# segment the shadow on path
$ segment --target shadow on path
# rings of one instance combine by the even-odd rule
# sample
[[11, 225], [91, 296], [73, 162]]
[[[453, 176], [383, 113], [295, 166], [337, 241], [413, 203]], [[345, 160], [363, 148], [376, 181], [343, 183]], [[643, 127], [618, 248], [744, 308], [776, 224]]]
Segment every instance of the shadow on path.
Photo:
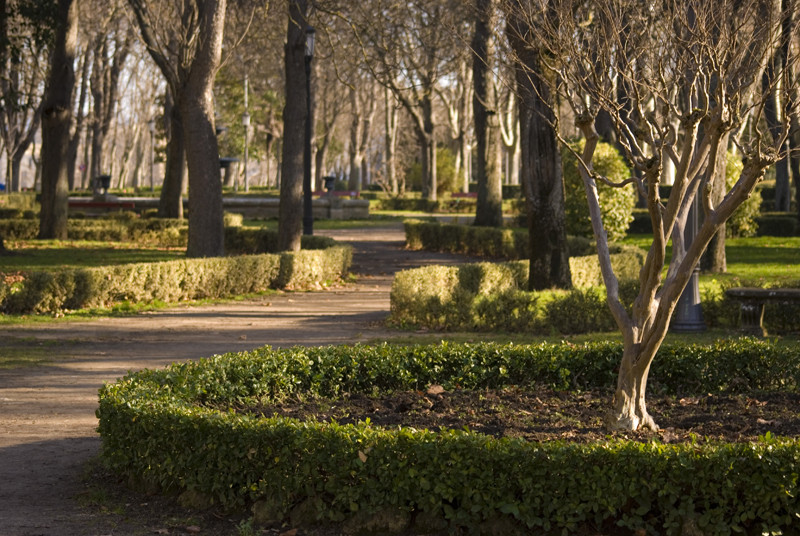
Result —
[[[400, 270], [431, 264], [449, 264], [476, 260], [456, 255], [404, 250], [402, 225], [384, 228], [320, 232], [354, 245], [353, 271], [359, 282], [323, 292], [280, 293], [257, 299], [202, 306], [183, 306], [126, 317], [26, 325], [0, 329], [0, 351], [13, 340], [33, 345], [48, 342], [54, 361], [51, 365], [0, 371], [0, 536], [107, 534], [87, 530], [91, 520], [75, 499], [82, 491], [81, 473], [87, 462], [100, 451], [96, 429], [97, 390], [106, 382], [110, 382], [132, 370], [161, 367], [173, 362], [265, 346], [284, 347], [299, 345], [314, 346], [386, 339], [396, 334], [383, 325], [389, 310], [389, 295], [393, 274]], [[116, 527], [114, 535], [126, 534]]]

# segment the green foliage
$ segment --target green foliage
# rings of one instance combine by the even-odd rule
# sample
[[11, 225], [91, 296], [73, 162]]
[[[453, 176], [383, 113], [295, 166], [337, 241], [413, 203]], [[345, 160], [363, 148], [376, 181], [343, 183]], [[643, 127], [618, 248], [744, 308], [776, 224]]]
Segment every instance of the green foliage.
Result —
[[152, 263], [142, 263], [49, 272], [34, 272], [26, 276], [22, 282], [5, 291], [4, 301], [0, 303], [0, 308], [7, 313], [57, 313], [67, 309], [104, 306], [126, 301], [137, 303], [166, 302], [207, 298], [219, 298], [264, 291], [271, 288], [311, 289], [323, 287], [340, 279], [348, 271], [352, 257], [351, 246], [338, 246], [322, 250], [217, 258], [189, 259]]
[[[758, 229], [758, 220], [762, 200], [760, 191], [756, 189], [733, 214], [726, 224], [726, 236], [731, 237], [749, 237], [756, 236]], [[726, 189], [729, 191], [735, 184], [738, 180], [744, 167], [741, 159], [731, 152], [728, 152], [726, 162]]]
[[[565, 197], [565, 209], [568, 234], [591, 237], [593, 235], [584, 185], [579, 172], [577, 158], [566, 148], [562, 148], [562, 160]], [[622, 188], [611, 187], [601, 181], [597, 181], [597, 188], [603, 223], [610, 241], [619, 240], [624, 237], [633, 218], [632, 211], [635, 205], [636, 197], [632, 184]], [[596, 173], [607, 178], [614, 183], [620, 183], [630, 177], [630, 172], [623, 159], [612, 145], [601, 142], [597, 146], [592, 161], [593, 168]], [[580, 140], [571, 144], [572, 149], [580, 153], [584, 148], [585, 140]]]
[[[436, 149], [437, 191], [437, 196], [441, 196], [456, 189], [456, 182], [455, 157], [452, 152], [446, 147], [440, 146]], [[406, 172], [406, 182], [411, 189], [420, 190], [422, 186], [422, 173], [421, 162], [415, 161]]]
[[457, 253], [494, 258], [515, 259], [522, 259], [528, 257], [528, 235], [526, 231], [503, 228], [467, 226], [462, 225], [433, 223], [407, 219], [404, 223], [406, 238], [406, 246], [410, 249], [423, 249], [427, 250]]
[[[395, 275], [390, 296], [391, 310], [389, 320], [397, 325], [423, 327], [440, 330], [527, 332], [547, 334], [553, 332], [565, 334], [612, 330], [615, 324], [599, 288], [595, 287], [568, 291], [551, 290], [538, 292], [527, 292], [528, 264], [522, 260], [502, 263], [482, 263], [453, 266], [431, 266], [401, 271]], [[612, 262], [621, 272], [628, 265], [641, 267], [640, 257], [624, 253], [612, 255]], [[626, 290], [620, 295], [631, 304], [639, 288], [633, 283], [620, 285]]]
[[[438, 346], [297, 348], [286, 350], [262, 349], [133, 373], [101, 389], [98, 415], [104, 460], [122, 475], [162, 489], [201, 495], [224, 507], [241, 509], [251, 505], [278, 521], [301, 510], [313, 521], [352, 521], [391, 511], [409, 522], [415, 518], [423, 529], [480, 532], [481, 525], [504, 522], [505, 534], [569, 534], [597, 527], [678, 536], [691, 528], [709, 536], [728, 535], [732, 530], [748, 533], [778, 533], [791, 527], [799, 514], [797, 470], [800, 456], [797, 440], [766, 437], [757, 443], [737, 444], [694, 443], [673, 445], [616, 440], [587, 444], [529, 442], [512, 438], [496, 439], [472, 432], [377, 428], [366, 422], [347, 425], [241, 415], [229, 410], [247, 403], [277, 401], [290, 396], [340, 397], [345, 393], [369, 393], [397, 389], [422, 389], [434, 383], [450, 388], [480, 389], [514, 385], [563, 389], [612, 388], [621, 351], [621, 344], [553, 345], [442, 344]], [[798, 389], [799, 350], [744, 338], [705, 346], [663, 347], [653, 366], [654, 387], [667, 393], [698, 394], [728, 390], [740, 392], [763, 388]]]

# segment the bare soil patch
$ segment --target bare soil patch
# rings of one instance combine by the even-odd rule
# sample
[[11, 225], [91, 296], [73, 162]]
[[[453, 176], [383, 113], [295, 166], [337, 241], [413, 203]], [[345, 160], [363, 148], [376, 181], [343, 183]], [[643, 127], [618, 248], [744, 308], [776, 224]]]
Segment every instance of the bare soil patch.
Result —
[[708, 395], [697, 397], [648, 397], [648, 408], [661, 428], [657, 434], [647, 431], [609, 433], [604, 426], [604, 419], [610, 406], [609, 392], [591, 392], [577, 393], [542, 390], [531, 391], [514, 387], [498, 390], [463, 390], [445, 391], [439, 386], [434, 386], [425, 391], [406, 391], [377, 396], [354, 394], [339, 400], [318, 399], [286, 401], [278, 405], [233, 408], [240, 412], [267, 416], [278, 415], [305, 420], [332, 421], [342, 424], [354, 423], [368, 419], [373, 425], [390, 428], [409, 427], [420, 429], [467, 429], [496, 437], [513, 437], [540, 442], [560, 440], [583, 443], [604, 440], [611, 436], [649, 442], [656, 437], [667, 443], [697, 441], [750, 442], [769, 432], [774, 435], [794, 437], [800, 435], [800, 393], [766, 393], [759, 395]]

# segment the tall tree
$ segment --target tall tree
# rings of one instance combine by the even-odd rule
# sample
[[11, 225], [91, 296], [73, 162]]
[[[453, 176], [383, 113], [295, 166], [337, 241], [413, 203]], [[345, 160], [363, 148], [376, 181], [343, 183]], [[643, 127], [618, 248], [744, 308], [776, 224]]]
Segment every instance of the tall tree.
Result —
[[90, 82], [92, 101], [92, 114], [90, 122], [92, 133], [91, 138], [92, 142], [90, 166], [92, 177], [110, 173], [110, 167], [104, 154], [105, 141], [110, 129], [117, 105], [120, 75], [130, 50], [134, 36], [133, 30], [119, 7], [113, 4], [103, 4], [105, 12], [91, 46], [93, 59], [91, 67]]
[[555, 101], [553, 94], [554, 82], [542, 55], [546, 53], [530, 40], [538, 20], [534, 17], [524, 17], [527, 0], [519, 0], [508, 5], [508, 34], [516, 59], [516, 85], [519, 102], [521, 158], [522, 162], [520, 178], [524, 193], [528, 222], [530, 257], [529, 288], [539, 290], [553, 287], [570, 288], [571, 282], [566, 235], [562, 168], [556, 128]]
[[[217, 141], [214, 120], [213, 89], [214, 78], [220, 64], [226, 5], [226, 0], [186, 0], [177, 5], [149, 0], [128, 0], [137, 22], [143, 42], [167, 81], [172, 101], [170, 120], [170, 140], [169, 159], [164, 187], [179, 201], [169, 200], [176, 210], [180, 210], [180, 195], [183, 173], [175, 160], [183, 161], [179, 154], [185, 153], [188, 165], [189, 185], [189, 230], [187, 255], [191, 257], [208, 257], [224, 255], [224, 239], [222, 197]], [[183, 148], [179, 148], [180, 141], [184, 142]]]
[[422, 196], [426, 199], [437, 200], [436, 145], [435, 85], [455, 68], [453, 63], [465, 39], [456, 34], [449, 22], [467, 19], [465, 3], [458, 0], [414, 1], [399, 3], [385, 0], [374, 4], [356, 4], [351, 7], [349, 15], [354, 29], [363, 46], [362, 50], [368, 67], [378, 82], [388, 88], [412, 119], [413, 128], [420, 148], [420, 159], [422, 174]]
[[[544, 13], [535, 2], [527, 2], [513, 16], [536, 24], [526, 25], [530, 32], [519, 36], [548, 55], [548, 63], [560, 81], [561, 99], [569, 105], [587, 144], [577, 158], [587, 197], [608, 304], [625, 341], [609, 425], [623, 429], [658, 428], [646, 409], [645, 394], [650, 367], [665, 336], [676, 304], [709, 241], [763, 178], [765, 170], [777, 161], [790, 125], [786, 117], [778, 130], [763, 129], [764, 109], [774, 86], [786, 94], [797, 88], [784, 69], [771, 71], [769, 84], [761, 84], [765, 66], [779, 44], [780, 32], [775, 31], [794, 8], [775, 10], [775, 0], [752, 0], [707, 2], [698, 0], [649, 4], [615, 0], [592, 3], [590, 11], [583, 0], [563, 0]], [[646, 198], [654, 238], [639, 278], [639, 293], [630, 312], [620, 299], [619, 283], [612, 267], [597, 194], [596, 181], [611, 182], [594, 172], [592, 162], [598, 139], [595, 121], [600, 108], [609, 114], [618, 138], [630, 160], [641, 174], [614, 186], [636, 185]], [[712, 200], [713, 182], [725, 175], [716, 172], [727, 134], [745, 151], [745, 165], [734, 187], [717, 204]], [[704, 217], [691, 243], [684, 239], [688, 216], [696, 198]], [[658, 187], [664, 176], [667, 159], [675, 165], [675, 180], [666, 204], [661, 201]], [[631, 98], [629, 111], [617, 106], [614, 84], [622, 82]], [[752, 113], [752, 130], [740, 138], [737, 128]], [[669, 239], [673, 245], [666, 276], [663, 271]], [[798, 59], [796, 50], [786, 64], [793, 65]], [[628, 128], [632, 118], [637, 128]], [[619, 63], [619, 58], [633, 59]]]
[[475, 172], [478, 190], [475, 225], [499, 227], [503, 225], [502, 207], [500, 118], [498, 97], [492, 68], [495, 62], [496, 48], [494, 30], [497, 26], [498, 16], [496, 0], [476, 0], [476, 11], [474, 35], [472, 43], [473, 59], [473, 82], [474, 86], [473, 105], [476, 145]]
[[70, 130], [70, 124], [72, 112], [72, 95], [74, 83], [74, 63], [77, 44], [77, 30], [78, 26], [77, 3], [72, 0], [58, 0], [55, 35], [52, 50], [49, 73], [42, 106], [42, 145], [41, 149], [42, 171], [41, 204], [39, 238], [67, 239], [68, 188], [68, 174]]
[[289, 0], [287, 35], [285, 53], [285, 91], [286, 97], [283, 115], [284, 131], [278, 229], [278, 246], [281, 251], [299, 251], [302, 232], [303, 200], [303, 165], [305, 124], [312, 119], [307, 116], [306, 105], [307, 94], [306, 89], [305, 58], [306, 34], [311, 8], [308, 0]]
[[7, 191], [15, 192], [20, 190], [20, 169], [23, 156], [30, 146], [39, 128], [42, 101], [41, 88], [46, 76], [47, 41], [35, 32], [31, 31], [31, 26], [41, 22], [25, 16], [25, 9], [16, 2], [4, 7], [1, 29], [4, 47], [0, 51], [0, 64], [3, 68], [3, 73], [0, 77], [0, 134], [6, 153], [6, 181]]

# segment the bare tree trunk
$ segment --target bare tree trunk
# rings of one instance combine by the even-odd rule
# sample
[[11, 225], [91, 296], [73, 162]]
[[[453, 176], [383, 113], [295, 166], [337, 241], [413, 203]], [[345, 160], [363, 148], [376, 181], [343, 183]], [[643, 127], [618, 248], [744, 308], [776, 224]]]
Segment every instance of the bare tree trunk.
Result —
[[422, 152], [422, 198], [436, 201], [438, 197], [437, 170], [437, 154], [436, 139], [434, 133], [433, 108], [432, 95], [426, 94], [423, 98], [421, 105], [422, 115], [422, 123], [418, 129], [418, 138]]
[[74, 190], [76, 185], [76, 166], [81, 136], [84, 125], [85, 114], [83, 112], [84, 107], [88, 90], [88, 76], [90, 61], [89, 63], [87, 54], [82, 60], [80, 90], [76, 110], [76, 115], [74, 123], [74, 131], [71, 137], [70, 142], [68, 172], [68, 187], [70, 191]]
[[286, 101], [283, 115], [284, 125], [284, 134], [282, 152], [278, 233], [278, 246], [280, 251], [299, 251], [302, 231], [303, 201], [303, 184], [304, 125], [307, 120], [304, 56], [305, 46], [305, 29], [309, 8], [308, 0], [292, 0], [289, 5], [289, 10], [285, 59]]
[[224, 234], [222, 196], [217, 140], [214, 122], [213, 86], [214, 78], [220, 62], [226, 5], [226, 0], [203, 0], [200, 11], [202, 18], [198, 26], [203, 36], [190, 71], [180, 105], [189, 175], [189, 229], [187, 249], [187, 257], [212, 257], [224, 255]]
[[[718, 232], [714, 235], [702, 257], [700, 263], [701, 270], [710, 273], [724, 273], [727, 271], [726, 254], [726, 224], [722, 223]], [[710, 180], [712, 185], [711, 200], [714, 205], [718, 205], [722, 200], [726, 193], [726, 176], [727, 154], [727, 150], [720, 150], [717, 154], [717, 161], [714, 167], [718, 176]], [[720, 141], [720, 148], [727, 148], [730, 136], [730, 133], [725, 133]]]
[[477, 148], [476, 171], [478, 190], [475, 225], [484, 226], [499, 227], [503, 225], [502, 208], [502, 198], [500, 136], [497, 108], [497, 100], [491, 67], [494, 56], [494, 41], [493, 30], [496, 26], [497, 17], [494, 0], [477, 0], [477, 15], [472, 45], [473, 55], [473, 82], [474, 86], [473, 101], [475, 136]]
[[72, 93], [75, 80], [73, 66], [77, 40], [77, 4], [70, 0], [58, 0], [58, 25], [53, 46], [48, 81], [43, 101], [42, 118], [42, 189], [39, 238], [67, 239], [68, 187], [67, 167], [69, 159], [69, 148]]
[[165, 171], [159, 203], [158, 216], [164, 218], [183, 218], [183, 192], [184, 188], [186, 159], [184, 143], [183, 123], [179, 106], [172, 102], [172, 98], [168, 93], [164, 109], [167, 126], [168, 138]]
[[349, 166], [348, 189], [351, 190], [360, 191], [362, 186], [361, 163], [363, 156], [361, 152], [362, 123], [361, 116], [361, 109], [356, 88], [351, 86], [349, 95], [351, 107], [351, 117], [349, 153]]
[[529, 290], [538, 290], [550, 288], [571, 288], [571, 282], [566, 235], [563, 180], [559, 147], [553, 127], [555, 123], [551, 93], [548, 81], [543, 78], [538, 51], [521, 43], [517, 37], [528, 34], [524, 29], [516, 28], [512, 33], [512, 43], [520, 63], [516, 68], [516, 79], [518, 91], [520, 115], [520, 143], [522, 158], [521, 181], [524, 189], [528, 219], [530, 254]]
[[385, 152], [385, 165], [386, 181], [390, 188], [391, 195], [398, 195], [400, 191], [395, 169], [395, 152], [397, 136], [397, 109], [394, 105], [393, 99], [390, 99], [390, 91], [385, 86], [384, 91], [385, 115], [385, 136], [384, 140]]

